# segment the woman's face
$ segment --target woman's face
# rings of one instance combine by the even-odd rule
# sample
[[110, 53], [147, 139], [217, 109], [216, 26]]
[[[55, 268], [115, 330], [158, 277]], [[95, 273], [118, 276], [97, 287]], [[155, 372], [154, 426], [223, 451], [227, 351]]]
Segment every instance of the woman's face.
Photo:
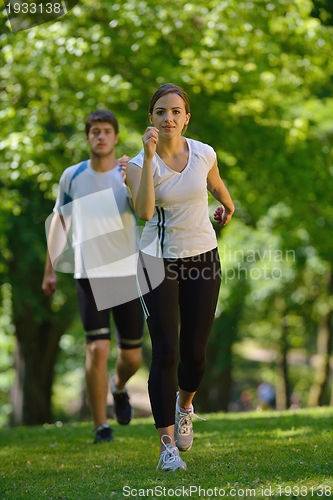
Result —
[[186, 113], [185, 104], [181, 96], [175, 93], [168, 93], [156, 101], [152, 114], [149, 114], [149, 118], [152, 125], [158, 129], [160, 134], [166, 138], [170, 138], [182, 134], [184, 126], [188, 124], [190, 117], [190, 113]]

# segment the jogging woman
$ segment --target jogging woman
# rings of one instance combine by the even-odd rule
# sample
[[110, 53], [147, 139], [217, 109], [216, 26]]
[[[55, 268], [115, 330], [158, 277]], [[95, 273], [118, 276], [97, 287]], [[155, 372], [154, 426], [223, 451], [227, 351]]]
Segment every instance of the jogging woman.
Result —
[[219, 224], [224, 225], [229, 222], [234, 211], [234, 206], [228, 191], [220, 177], [215, 152], [211, 146], [183, 136], [190, 119], [189, 102], [184, 90], [172, 83], [160, 86], [151, 99], [149, 109], [150, 124], [143, 136], [143, 150], [127, 164], [127, 181], [132, 193], [135, 210], [139, 218], [146, 221], [139, 247], [152, 258], [160, 257], [154, 243], [158, 239], [164, 263], [165, 277], [160, 285], [142, 297], [152, 344], [152, 360], [148, 384], [150, 401], [155, 422], [161, 442], [159, 466], [164, 470], [186, 469], [186, 464], [179, 455], [179, 451], [187, 451], [192, 447], [193, 433], [191, 418], [194, 414], [192, 402], [205, 370], [205, 352], [214, 317], [220, 285], [220, 266], [215, 232], [209, 218], [207, 188], [221, 205], [215, 210], [214, 217]]

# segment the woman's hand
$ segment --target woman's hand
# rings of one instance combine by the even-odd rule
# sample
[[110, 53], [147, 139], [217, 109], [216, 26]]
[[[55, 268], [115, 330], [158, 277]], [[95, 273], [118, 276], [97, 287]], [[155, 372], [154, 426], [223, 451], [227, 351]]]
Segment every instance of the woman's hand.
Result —
[[156, 147], [158, 140], [158, 136], [159, 132], [157, 128], [155, 127], [149, 126], [151, 127], [147, 127], [142, 139], [144, 148], [144, 153], [146, 158], [148, 159], [152, 159], [156, 151]]
[[232, 212], [227, 208], [223, 205], [221, 205], [215, 209], [213, 216], [215, 221], [221, 226], [224, 226], [231, 220], [232, 216]]

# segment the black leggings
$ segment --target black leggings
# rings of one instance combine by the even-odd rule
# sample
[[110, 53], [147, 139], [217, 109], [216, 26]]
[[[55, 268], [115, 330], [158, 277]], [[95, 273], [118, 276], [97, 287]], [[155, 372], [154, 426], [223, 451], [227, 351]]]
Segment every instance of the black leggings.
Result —
[[[190, 392], [196, 392], [205, 370], [205, 352], [213, 321], [217, 302], [221, 278], [218, 251], [215, 249], [203, 254], [184, 259], [164, 259], [165, 271], [165, 277], [163, 283], [143, 297], [149, 313], [147, 321], [152, 343], [152, 360], [148, 385], [150, 400], [156, 428], [166, 427], [174, 424], [175, 414], [175, 398], [177, 387], [177, 380], [176, 373], [179, 354], [178, 375], [178, 384], [181, 389]], [[178, 326], [180, 318], [180, 333]], [[178, 352], [178, 337], [179, 339], [179, 353]]]

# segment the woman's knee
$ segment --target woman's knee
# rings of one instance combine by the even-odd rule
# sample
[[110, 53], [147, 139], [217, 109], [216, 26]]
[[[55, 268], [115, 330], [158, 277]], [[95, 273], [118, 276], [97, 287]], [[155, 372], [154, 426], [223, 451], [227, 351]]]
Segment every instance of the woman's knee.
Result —
[[178, 356], [178, 350], [176, 346], [165, 344], [164, 345], [160, 345], [158, 349], [153, 347], [153, 362], [158, 364], [161, 369], [164, 369], [177, 366]]

